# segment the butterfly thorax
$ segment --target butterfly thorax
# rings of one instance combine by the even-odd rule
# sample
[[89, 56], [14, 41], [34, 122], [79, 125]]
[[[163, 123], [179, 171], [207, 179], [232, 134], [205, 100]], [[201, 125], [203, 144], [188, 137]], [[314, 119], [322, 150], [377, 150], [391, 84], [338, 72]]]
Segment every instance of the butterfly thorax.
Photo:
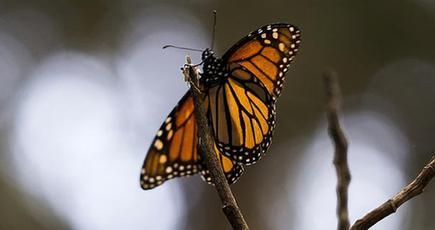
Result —
[[219, 83], [223, 80], [224, 80], [227, 75], [227, 71], [226, 71], [224, 63], [222, 59], [217, 57], [214, 52], [210, 49], [206, 49], [202, 54], [203, 68], [203, 72], [201, 75], [201, 80], [203, 84], [207, 87], [213, 86]]

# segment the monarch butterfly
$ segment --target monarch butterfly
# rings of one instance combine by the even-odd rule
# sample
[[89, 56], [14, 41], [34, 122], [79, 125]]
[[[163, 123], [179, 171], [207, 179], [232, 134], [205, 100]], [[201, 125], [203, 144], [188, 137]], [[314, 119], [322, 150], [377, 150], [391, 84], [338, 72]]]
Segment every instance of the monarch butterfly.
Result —
[[[275, 124], [275, 103], [281, 92], [284, 81], [284, 75], [298, 50], [300, 42], [300, 31], [295, 26], [284, 23], [277, 23], [264, 26], [250, 33], [238, 42], [225, 53], [222, 58], [217, 57], [211, 49], [204, 50], [202, 54], [203, 70], [200, 80], [205, 89], [207, 115], [215, 137], [215, 151], [229, 183], [234, 183], [244, 171], [244, 165], [250, 165], [256, 163], [270, 146]], [[140, 184], [143, 189], [151, 189], [174, 177], [188, 176], [199, 172], [205, 181], [212, 183], [208, 171], [200, 156], [197, 137], [197, 126], [194, 111], [194, 100], [189, 90], [182, 98], [163, 123], [157, 133], [148, 152], [141, 171]]]

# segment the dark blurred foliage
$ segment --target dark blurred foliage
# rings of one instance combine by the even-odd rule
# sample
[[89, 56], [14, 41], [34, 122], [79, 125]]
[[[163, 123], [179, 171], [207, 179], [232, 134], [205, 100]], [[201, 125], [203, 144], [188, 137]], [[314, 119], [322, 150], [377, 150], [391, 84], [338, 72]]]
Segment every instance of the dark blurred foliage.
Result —
[[[288, 75], [285, 89], [278, 103], [278, 124], [273, 143], [268, 155], [259, 163], [249, 168], [243, 177], [232, 188], [252, 229], [274, 229], [278, 226], [286, 226], [291, 230], [299, 220], [297, 216], [300, 207], [289, 207], [284, 215], [277, 205], [294, 204], [296, 200], [304, 200], [309, 198], [290, 189], [303, 174], [298, 170], [303, 166], [302, 156], [324, 122], [324, 96], [321, 73], [330, 67], [338, 73], [344, 96], [344, 115], [360, 111], [369, 111], [381, 114], [404, 136], [408, 143], [405, 158], [392, 152], [386, 153], [386, 158], [394, 162], [400, 158], [405, 181], [409, 181], [430, 157], [435, 146], [433, 140], [435, 136], [435, 45], [435, 3], [429, 0], [411, 1], [246, 1], [204, 1], [190, 0], [178, 1], [62, 0], [58, 1], [40, 0], [0, 0], [0, 32], [10, 34], [28, 47], [35, 65], [44, 58], [60, 50], [74, 50], [97, 55], [114, 56], [122, 51], [125, 30], [135, 25], [130, 22], [137, 15], [156, 5], [169, 6], [182, 9], [198, 20], [204, 31], [211, 30], [211, 9], [218, 9], [217, 43], [220, 54], [250, 31], [264, 24], [281, 21], [297, 25], [302, 31], [302, 46]], [[0, 170], [0, 229], [65, 229], [74, 228], [46, 202], [30, 195], [14, 183], [14, 178], [4, 171], [11, 169], [3, 159], [10, 153], [10, 135], [14, 114], [7, 108], [17, 101], [13, 91], [0, 99], [0, 107], [3, 112], [0, 129], [0, 164], [6, 170]], [[177, 229], [225, 229], [229, 228], [219, 207], [220, 203], [213, 188], [196, 179], [180, 180], [180, 193], [187, 205], [181, 211]], [[411, 202], [415, 203], [402, 225], [403, 229], [435, 229], [435, 224], [431, 210], [435, 208], [434, 188], [430, 185], [425, 193]], [[59, 30], [49, 34], [34, 23], [34, 10], [48, 16], [49, 22], [58, 25]], [[332, 163], [332, 146], [328, 146], [323, 152], [315, 153], [316, 157], [324, 159], [325, 164]], [[20, 75], [14, 90], [32, 81], [26, 73]], [[368, 132], [382, 144], [382, 135]], [[176, 70], [185, 61], [181, 58], [178, 66], [165, 66]], [[344, 117], [346, 128], [359, 125], [350, 123]], [[180, 79], [167, 84], [184, 84]], [[350, 154], [352, 154], [352, 143], [358, 141], [350, 139]], [[160, 21], [147, 22], [160, 26]], [[330, 185], [334, 190], [335, 180], [331, 180]], [[42, 215], [34, 216], [35, 209]], [[157, 119], [154, 128], [162, 121]], [[307, 179], [306, 184], [313, 183]]]

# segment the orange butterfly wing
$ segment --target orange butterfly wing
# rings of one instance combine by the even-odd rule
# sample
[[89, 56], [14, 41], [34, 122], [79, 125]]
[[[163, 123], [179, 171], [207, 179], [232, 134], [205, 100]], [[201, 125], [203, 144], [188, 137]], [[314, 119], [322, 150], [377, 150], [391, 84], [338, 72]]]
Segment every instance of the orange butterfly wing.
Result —
[[270, 145], [274, 121], [275, 123], [274, 105], [271, 97], [264, 88], [254, 82], [254, 76], [250, 76], [250, 79], [243, 80], [230, 78], [224, 83], [208, 90], [208, 100], [210, 105], [209, 114], [209, 118], [213, 128], [218, 149], [225, 155], [238, 162], [249, 165], [254, 163], [260, 159], [262, 154]]
[[289, 66], [298, 50], [300, 43], [300, 32], [298, 28], [292, 25], [283, 23], [277, 23], [261, 27], [251, 33], [237, 43], [224, 54], [223, 59], [228, 63], [230, 71], [241, 66], [246, 68], [232, 76], [236, 78], [244, 78], [245, 72], [249, 72], [254, 75], [274, 98], [279, 96], [283, 86], [285, 73], [288, 71]]
[[[229, 184], [231, 184], [235, 183], [240, 176], [241, 176], [244, 171], [244, 169], [243, 165], [232, 160], [221, 153], [218, 149], [216, 145], [213, 147], [215, 148], [215, 152], [222, 166], [223, 171], [226, 177]], [[201, 175], [204, 181], [208, 182], [209, 184], [213, 184], [209, 171], [204, 163], [201, 163]]]
[[249, 34], [226, 52], [222, 59], [227, 63], [228, 73], [227, 80], [221, 84], [209, 89], [209, 103], [216, 106], [210, 108], [210, 116], [219, 150], [227, 156], [236, 161], [245, 164], [252, 164], [259, 160], [263, 154], [270, 146], [275, 125], [275, 103], [283, 87], [284, 75], [298, 50], [300, 39], [300, 31], [292, 25], [279, 23], [265, 26]]
[[[189, 90], [183, 97], [175, 108], [174, 108], [160, 128], [149, 149], [142, 168], [140, 179], [140, 184], [143, 189], [151, 189], [161, 184], [165, 181], [174, 177], [189, 176], [200, 171], [203, 176], [203, 179], [209, 182], [211, 181], [206, 168], [202, 162], [198, 153], [197, 130], [197, 126], [194, 111], [194, 101]], [[215, 151], [218, 155], [227, 178], [230, 183], [234, 182], [241, 174], [244, 171], [242, 166], [230, 160], [224, 156], [219, 151]]]

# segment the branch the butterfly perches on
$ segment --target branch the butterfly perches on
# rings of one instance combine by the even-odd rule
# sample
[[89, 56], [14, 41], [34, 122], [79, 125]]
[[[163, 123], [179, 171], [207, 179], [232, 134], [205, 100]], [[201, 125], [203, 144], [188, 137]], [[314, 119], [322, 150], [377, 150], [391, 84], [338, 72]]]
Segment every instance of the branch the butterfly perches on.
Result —
[[222, 202], [222, 209], [226, 217], [230, 223], [233, 229], [240, 230], [248, 230], [249, 228], [230, 188], [214, 149], [214, 142], [213, 133], [209, 124], [206, 112], [204, 96], [201, 90], [203, 88], [200, 84], [197, 66], [193, 65], [190, 57], [186, 56], [186, 63], [183, 69], [184, 78], [189, 82], [195, 105], [194, 112], [197, 121], [199, 146], [202, 150], [202, 154], [200, 157], [203, 159], [206, 166], [209, 171], [216, 190]]

